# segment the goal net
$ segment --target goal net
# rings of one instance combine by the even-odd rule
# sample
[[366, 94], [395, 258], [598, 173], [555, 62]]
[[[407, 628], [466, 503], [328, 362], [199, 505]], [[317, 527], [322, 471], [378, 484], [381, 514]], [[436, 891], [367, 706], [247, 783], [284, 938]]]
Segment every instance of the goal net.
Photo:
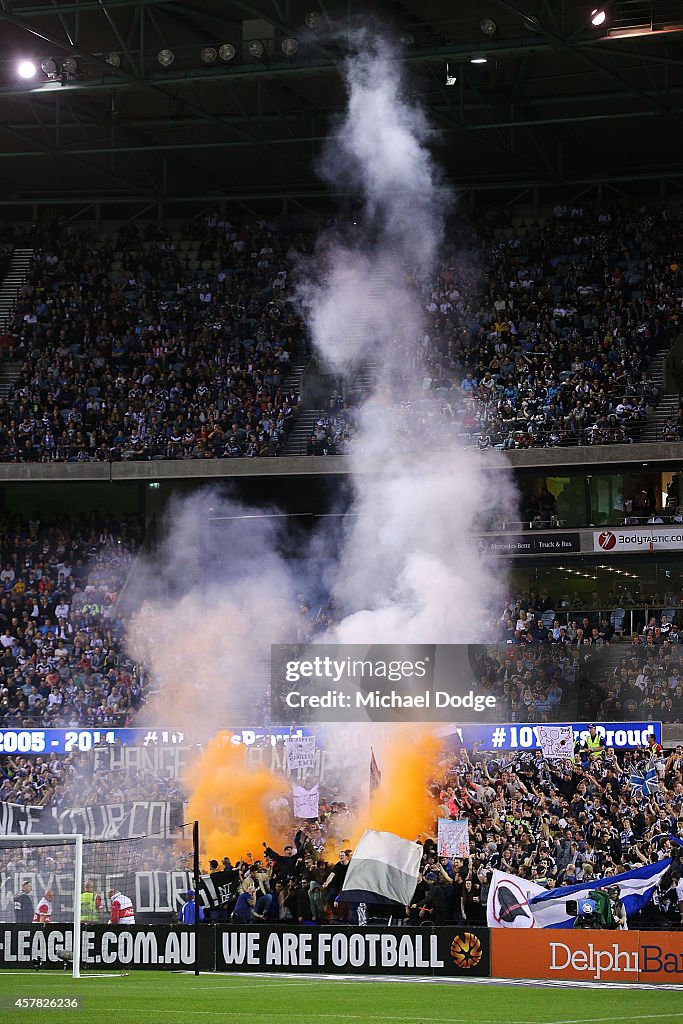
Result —
[[[48, 961], [48, 930], [50, 925], [59, 923], [73, 925], [72, 934], [64, 933], [64, 944], [52, 944], [52, 956], [71, 966], [74, 977], [80, 977], [81, 955], [81, 898], [83, 875], [83, 839], [81, 835], [33, 835], [29, 836], [3, 835], [0, 839], [0, 919], [4, 923], [13, 923], [30, 929], [30, 966], [39, 967]], [[10, 965], [12, 954], [5, 950], [5, 966]]]
[[[84, 965], [83, 950], [87, 943], [87, 933], [99, 925], [131, 926], [136, 923], [136, 905], [147, 906], [149, 889], [154, 886], [155, 872], [143, 869], [159, 865], [162, 851], [167, 855], [174, 845], [163, 835], [121, 840], [84, 840], [81, 835], [31, 835], [0, 835], [0, 924], [22, 926], [21, 955], [15, 954], [16, 966], [39, 968], [64, 966], [72, 969], [73, 977], [78, 977]], [[188, 888], [189, 873], [181, 870], [179, 888]], [[5, 965], [12, 963], [12, 954], [5, 950]]]

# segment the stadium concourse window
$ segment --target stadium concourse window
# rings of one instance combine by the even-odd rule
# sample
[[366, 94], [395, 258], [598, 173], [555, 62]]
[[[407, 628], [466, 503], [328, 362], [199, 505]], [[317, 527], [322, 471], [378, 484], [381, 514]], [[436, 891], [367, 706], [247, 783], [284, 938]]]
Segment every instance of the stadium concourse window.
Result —
[[635, 526], [682, 523], [683, 519], [683, 505], [679, 492], [679, 473], [671, 471], [653, 470], [605, 472], [596, 467], [594, 472], [569, 473], [563, 476], [526, 472], [517, 474], [516, 480], [520, 494], [521, 522], [504, 522], [506, 531], [520, 528], [572, 528], [602, 526]]

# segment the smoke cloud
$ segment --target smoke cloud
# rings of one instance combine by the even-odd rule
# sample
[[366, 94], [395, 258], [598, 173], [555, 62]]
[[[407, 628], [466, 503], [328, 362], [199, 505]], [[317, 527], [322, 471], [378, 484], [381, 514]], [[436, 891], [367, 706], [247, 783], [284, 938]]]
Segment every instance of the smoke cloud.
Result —
[[[148, 713], [159, 722], [192, 722], [192, 731], [206, 738], [250, 715], [253, 725], [260, 717], [271, 643], [295, 642], [300, 598], [322, 583], [339, 611], [328, 641], [353, 643], [465, 643], [484, 639], [487, 611], [500, 606], [505, 580], [499, 566], [483, 563], [471, 535], [482, 515], [494, 505], [514, 509], [515, 497], [502, 456], [464, 452], [457, 440], [457, 425], [442, 415], [439, 401], [422, 389], [418, 352], [425, 329], [421, 286], [437, 272], [447, 196], [429, 151], [430, 131], [425, 116], [409, 96], [398, 59], [387, 42], [364, 37], [359, 52], [345, 66], [348, 107], [320, 162], [325, 180], [357, 191], [361, 206], [355, 222], [321, 238], [313, 260], [300, 266], [297, 300], [307, 316], [312, 339], [322, 361], [351, 378], [361, 363], [374, 366], [378, 385], [363, 407], [350, 455], [353, 505], [314, 581], [300, 578], [279, 554], [280, 536], [267, 522], [248, 518], [230, 557], [207, 541], [207, 505], [212, 504], [222, 516], [246, 515], [250, 512], [205, 494], [173, 509], [169, 535], [152, 569], [162, 597], [144, 603], [133, 622], [130, 645], [137, 656], [143, 656], [160, 690]], [[341, 730], [324, 726], [324, 746], [345, 765], [336, 787], [347, 801], [365, 805], [363, 825], [387, 829], [409, 837], [429, 830], [435, 812], [425, 787], [437, 759], [437, 743], [429, 729], [406, 731], [362, 726], [366, 741], [350, 768]], [[194, 777], [191, 813], [200, 815], [215, 856], [219, 845], [235, 858], [268, 837], [268, 798], [283, 792], [281, 779], [267, 772], [244, 781], [230, 744], [211, 744]], [[383, 763], [382, 799], [374, 808], [367, 807], [370, 742]], [[228, 814], [218, 796], [239, 790], [249, 795]], [[169, 600], [169, 580], [177, 590]]]
[[274, 809], [278, 799], [288, 793], [289, 787], [284, 778], [264, 769], [249, 771], [246, 766], [244, 747], [232, 743], [230, 733], [219, 733], [207, 746], [186, 780], [192, 789], [188, 809], [189, 820], [198, 820], [201, 824], [201, 844], [216, 859], [229, 855], [233, 860], [251, 853], [255, 859], [262, 857], [262, 843], [286, 838], [291, 841], [283, 829], [274, 828], [279, 816]]

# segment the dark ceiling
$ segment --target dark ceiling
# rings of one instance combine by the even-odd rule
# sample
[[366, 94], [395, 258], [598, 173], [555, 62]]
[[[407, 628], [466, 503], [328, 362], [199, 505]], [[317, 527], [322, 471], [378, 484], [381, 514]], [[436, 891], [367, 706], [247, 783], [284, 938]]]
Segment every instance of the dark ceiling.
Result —
[[[612, 189], [683, 189], [683, 0], [612, 0], [603, 27], [590, 25], [591, 1], [508, 0], [352, 0], [340, 7], [314, 0], [66, 0], [0, 0], [0, 200], [1, 204], [213, 202], [223, 197], [248, 202], [287, 196], [306, 205], [325, 192], [315, 173], [315, 158], [345, 100], [342, 75], [346, 30], [362, 21], [385, 26], [397, 37], [411, 92], [429, 111], [438, 159], [458, 188], [512, 193], [536, 187], [540, 194], [602, 182]], [[54, 60], [56, 78], [49, 79], [39, 68], [34, 80], [19, 81], [15, 68], [21, 58]], [[200, 51], [226, 43], [234, 45], [234, 59], [203, 64]], [[283, 38], [296, 39], [299, 50], [290, 57], [281, 52]], [[251, 57], [247, 45], [256, 38], [264, 45], [264, 57]], [[496, 34], [487, 37], [479, 26], [484, 17], [496, 21]], [[156, 57], [161, 49], [173, 50], [173, 63], [163, 68]], [[76, 71], [62, 70], [67, 56], [76, 57]], [[321, 18], [315, 29], [305, 23], [312, 12]], [[488, 57], [486, 64], [471, 64], [477, 54]]]

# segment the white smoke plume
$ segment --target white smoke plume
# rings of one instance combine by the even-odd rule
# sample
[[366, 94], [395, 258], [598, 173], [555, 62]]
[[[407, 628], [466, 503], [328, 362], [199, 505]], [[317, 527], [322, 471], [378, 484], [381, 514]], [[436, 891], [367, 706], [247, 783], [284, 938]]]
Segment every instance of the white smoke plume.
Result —
[[[264, 508], [258, 516], [235, 501], [222, 500], [208, 490], [172, 504], [168, 516], [170, 528], [154, 557], [154, 562], [135, 582], [138, 593], [160, 592], [159, 598], [143, 600], [131, 621], [128, 639], [130, 652], [148, 666], [159, 689], [150, 701], [146, 717], [151, 721], [190, 725], [194, 739], [209, 738], [219, 729], [235, 724], [252, 724], [263, 716], [267, 685], [270, 674], [270, 644], [290, 642], [296, 627], [296, 598], [291, 570], [278, 552], [278, 518], [268, 518]], [[232, 538], [226, 549], [225, 538]]]
[[[442, 419], [438, 402], [422, 393], [418, 349], [425, 327], [418, 283], [437, 272], [443, 229], [445, 191], [428, 149], [430, 133], [425, 116], [408, 96], [399, 61], [386, 42], [366, 40], [363, 49], [346, 64], [347, 113], [320, 163], [327, 180], [359, 190], [362, 209], [350, 234], [323, 237], [314, 260], [302, 269], [298, 298], [307, 313], [312, 340], [323, 361], [352, 375], [359, 362], [370, 362], [378, 371], [379, 385], [364, 405], [350, 455], [353, 495], [352, 509], [318, 575], [339, 609], [339, 619], [324, 639], [349, 643], [457, 643], [485, 640], [488, 611], [500, 608], [505, 584], [504, 573], [480, 557], [472, 535], [482, 514], [495, 505], [511, 510], [516, 501], [503, 456], [463, 451], [452, 422]], [[161, 689], [148, 714], [169, 723], [186, 720], [192, 708], [195, 732], [206, 737], [235, 722], [235, 709], [259, 711], [258, 683], [266, 677], [270, 643], [295, 642], [300, 596], [309, 594], [312, 581], [299, 579], [278, 552], [277, 533], [252, 519], [239, 561], [216, 574], [213, 555], [204, 545], [208, 499], [201, 497], [175, 509], [170, 535], [152, 571], [185, 580], [181, 597], [147, 602], [134, 621], [131, 640], [135, 653], [143, 654]], [[358, 775], [346, 774], [345, 785], [367, 789], [368, 757], [358, 759]], [[326, 727], [326, 744], [334, 745], [335, 729]], [[233, 505], [220, 506], [224, 515], [237, 514]]]
[[[446, 207], [450, 201], [428, 149], [430, 130], [423, 113], [408, 96], [397, 55], [387, 42], [362, 39], [365, 49], [347, 64], [348, 109], [342, 127], [328, 146], [321, 167], [331, 182], [360, 188], [363, 208], [351, 243], [328, 236], [321, 241], [319, 256], [324, 269], [320, 279], [309, 275], [300, 292], [317, 350], [328, 363], [351, 374], [362, 360], [373, 364], [379, 381], [376, 393], [365, 402], [351, 454], [354, 501], [338, 563], [332, 567], [330, 589], [346, 616], [334, 632], [338, 642], [466, 642], [484, 639], [487, 625], [485, 611], [495, 605], [503, 587], [498, 565], [485, 564], [471, 538], [472, 529], [491, 505], [514, 508], [515, 500], [503, 459], [462, 451], [454, 425], [441, 415], [440, 402], [422, 392], [418, 351], [425, 327], [417, 282], [432, 280], [438, 266]], [[492, 473], [495, 466], [495, 495], [492, 491]]]
[[354, 189], [362, 200], [362, 212], [350, 239], [343, 243], [338, 234], [320, 238], [314, 262], [320, 277], [311, 277], [301, 286], [299, 298], [306, 311], [317, 350], [335, 369], [347, 370], [359, 359], [393, 358], [415, 334], [420, 317], [404, 286], [408, 268], [418, 266], [422, 274], [430, 274], [441, 240], [444, 191], [427, 146], [431, 131], [422, 110], [408, 97], [396, 54], [386, 41], [361, 35], [355, 40], [362, 49], [346, 64], [347, 110], [320, 162], [321, 174], [332, 184]]

